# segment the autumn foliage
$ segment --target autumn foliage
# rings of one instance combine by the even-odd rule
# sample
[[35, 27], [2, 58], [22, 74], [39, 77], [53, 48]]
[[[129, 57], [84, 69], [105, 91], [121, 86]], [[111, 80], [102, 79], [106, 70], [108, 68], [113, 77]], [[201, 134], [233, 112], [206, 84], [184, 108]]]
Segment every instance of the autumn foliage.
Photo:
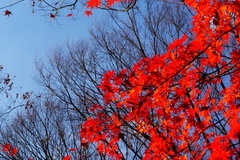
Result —
[[12, 156], [14, 156], [17, 152], [17, 151], [16, 147], [11, 146], [11, 144], [7, 144], [3, 145], [0, 145], [0, 147], [4, 148], [0, 150], [0, 151], [4, 151], [8, 154]]
[[[125, 153], [119, 151], [119, 146], [125, 147], [132, 151], [139, 159], [205, 159], [236, 159], [240, 157], [240, 126], [239, 122], [240, 102], [240, 37], [240, 0], [231, 1], [203, 0], [198, 1], [186, 0], [183, 2], [174, 2], [182, 5], [186, 5], [192, 10], [193, 14], [192, 29], [186, 34], [169, 45], [168, 50], [165, 54], [144, 58], [130, 69], [124, 69], [118, 73], [114, 71], [109, 71], [105, 74], [100, 86], [98, 86], [104, 96], [104, 105], [95, 105], [88, 109], [92, 116], [87, 119], [81, 128], [81, 144], [85, 147], [92, 143], [95, 144], [100, 154], [106, 155], [111, 159], [125, 159]], [[91, 9], [101, 7], [101, 0], [91, 0], [87, 2], [87, 7]], [[126, 139], [136, 140], [142, 146], [140, 152], [135, 152], [134, 147], [134, 143], [130, 144]], [[120, 2], [120, 0], [107, 1], [107, 5], [111, 6], [115, 3]], [[232, 49], [228, 49], [228, 45], [233, 45]], [[63, 159], [70, 159], [70, 154]], [[85, 14], [91, 15], [90, 11]]]
[[[129, 70], [122, 70], [119, 74], [109, 70], [104, 76], [99, 87], [104, 95], [105, 106], [94, 105], [92, 109], [96, 114], [85, 122], [81, 130], [82, 143], [95, 143], [100, 153], [107, 154], [109, 158], [118, 159], [124, 159], [124, 154], [118, 151], [119, 144], [123, 144], [131, 149], [132, 146], [125, 141], [125, 138], [130, 135], [134, 138], [142, 141], [142, 151], [144, 156], [138, 158], [149, 159], [187, 159], [191, 158], [198, 159], [206, 158], [213, 159], [227, 159], [240, 157], [240, 147], [239, 143], [240, 137], [239, 110], [240, 112], [240, 49], [239, 51], [240, 40], [239, 36], [240, 32], [240, 1], [221, 1], [203, 0], [199, 1], [185, 0], [184, 4], [191, 8], [195, 14], [193, 17], [192, 28], [189, 33], [174, 41], [169, 47], [167, 53], [143, 59]], [[230, 41], [234, 41], [235, 48], [229, 51], [226, 46], [230, 45]], [[225, 79], [230, 79], [230, 83], [223, 83]], [[190, 34], [194, 35], [193, 39], [189, 38]]]

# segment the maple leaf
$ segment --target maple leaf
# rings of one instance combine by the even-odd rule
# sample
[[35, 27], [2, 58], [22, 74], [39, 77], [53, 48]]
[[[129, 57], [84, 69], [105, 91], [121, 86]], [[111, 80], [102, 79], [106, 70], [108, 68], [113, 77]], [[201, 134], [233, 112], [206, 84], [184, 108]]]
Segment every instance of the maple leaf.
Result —
[[69, 14], [65, 17], [70, 17], [74, 15], [71, 14]]
[[16, 147], [15, 146], [12, 150], [11, 148], [9, 155], [10, 155], [14, 156], [18, 151]]
[[14, 156], [18, 151], [16, 147], [13, 148], [11, 145], [12, 144], [7, 144], [3, 145], [0, 145], [0, 146], [4, 148], [1, 150], [0, 151], [4, 151], [8, 153], [9, 155]]
[[9, 151], [11, 147], [11, 145], [10, 144], [6, 144], [4, 145], [0, 145], [0, 146], [4, 148], [5, 149], [0, 150], [3, 151]]
[[87, 3], [87, 8], [99, 8], [97, 7], [101, 4], [101, 0], [88, 0], [90, 1], [84, 3]]
[[92, 16], [92, 10], [88, 10], [87, 12], [86, 10], [84, 14], [88, 16], [88, 18], [91, 14]]
[[108, 6], [112, 6], [114, 4], [114, 0], [108, 0], [106, 1]]
[[76, 151], [78, 149], [74, 148], [73, 149], [69, 149], [69, 151]]
[[50, 12], [49, 16], [54, 19], [55, 17], [55, 15], [51, 13]]
[[71, 159], [70, 155], [68, 155], [62, 158], [64, 159], [61, 160], [70, 160]]
[[5, 10], [3, 15], [6, 16], [10, 17], [8, 16], [12, 15], [12, 12], [8, 10]]

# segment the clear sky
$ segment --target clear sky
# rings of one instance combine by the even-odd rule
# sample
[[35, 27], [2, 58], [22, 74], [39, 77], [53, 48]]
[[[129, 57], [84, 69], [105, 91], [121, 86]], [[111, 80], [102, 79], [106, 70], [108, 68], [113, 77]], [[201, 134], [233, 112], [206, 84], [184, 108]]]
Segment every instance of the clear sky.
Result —
[[[50, 21], [49, 13], [40, 11], [36, 12], [33, 14], [31, 13], [32, 9], [29, 1], [25, 1], [17, 5], [8, 8], [6, 8], [12, 12], [12, 15], [8, 17], [3, 15], [4, 10], [0, 10], [0, 65], [3, 65], [4, 69], [8, 73], [12, 76], [16, 76], [15, 80], [14, 78], [15, 87], [22, 87], [23, 92], [32, 90], [37, 88], [32, 78], [34, 71], [34, 58], [39, 57], [43, 57], [50, 49], [55, 47], [58, 43], [64, 42], [68, 39], [75, 40], [88, 37], [88, 29], [93, 21], [99, 17], [100, 12], [95, 12], [94, 15], [89, 18], [84, 15], [84, 10], [80, 11], [76, 21], [71, 17], [66, 17], [69, 11], [63, 11], [57, 19]], [[2, 6], [1, 1], [0, 3], [0, 8]]]

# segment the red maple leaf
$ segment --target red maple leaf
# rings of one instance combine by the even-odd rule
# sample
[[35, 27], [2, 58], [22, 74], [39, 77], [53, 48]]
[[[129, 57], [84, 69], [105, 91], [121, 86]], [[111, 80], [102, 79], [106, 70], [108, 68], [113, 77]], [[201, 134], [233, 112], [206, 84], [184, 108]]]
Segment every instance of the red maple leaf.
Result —
[[71, 17], [72, 15], [73, 14], [69, 14], [65, 17]]
[[52, 18], [55, 18], [55, 15], [51, 13], [48, 15]]
[[74, 148], [73, 149], [69, 149], [69, 151], [76, 151], [78, 149]]
[[114, 0], [108, 0], [106, 1], [108, 5], [108, 6], [112, 6], [114, 4]]
[[68, 155], [66, 156], [61, 160], [70, 160], [71, 159], [70, 155]]
[[3, 15], [5, 16], [9, 16], [12, 15], [12, 12], [8, 10], [5, 10]]
[[9, 155], [10, 155], [14, 156], [17, 152], [18, 151], [15, 146], [14, 148], [10, 150]]
[[6, 144], [4, 145], [0, 145], [0, 146], [4, 148], [5, 149], [0, 150], [2, 151], [4, 151], [8, 152], [10, 150], [11, 146], [10, 144]]
[[87, 10], [89, 11], [85, 11], [85, 16], [86, 14], [89, 18], [90, 15], [92, 15], [92, 10]]
[[101, 0], [88, 0], [90, 1], [86, 2], [87, 4], [87, 8], [92, 8], [96, 7], [96, 8], [101, 4]]
[[4, 148], [1, 150], [0, 151], [4, 151], [8, 153], [9, 155], [14, 156], [18, 151], [15, 146], [14, 149], [10, 144], [6, 144], [4, 145], [0, 145], [0, 146]]

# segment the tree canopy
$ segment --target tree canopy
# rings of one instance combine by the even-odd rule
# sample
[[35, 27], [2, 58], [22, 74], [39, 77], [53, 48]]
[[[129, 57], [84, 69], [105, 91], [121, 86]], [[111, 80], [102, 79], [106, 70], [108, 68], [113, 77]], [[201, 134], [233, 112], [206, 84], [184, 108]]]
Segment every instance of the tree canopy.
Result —
[[[133, 1], [123, 1], [123, 5], [128, 4], [129, 9], [126, 9], [127, 20], [114, 13], [110, 13], [112, 25], [98, 25], [90, 31], [94, 42], [83, 41], [76, 45], [66, 45], [67, 49], [58, 47], [50, 59], [48, 64], [38, 63], [39, 82], [47, 88], [62, 102], [66, 104], [66, 109], [76, 112], [75, 116], [81, 118], [77, 121], [80, 125], [79, 148], [70, 148], [71, 152], [78, 151], [80, 157], [86, 159], [96, 157], [100, 159], [214, 159], [236, 159], [240, 157], [240, 123], [239, 119], [240, 103], [240, 54], [239, 50], [240, 40], [240, 1], [203, 0], [199, 1], [186, 0], [182, 1], [172, 1], [137, 3]], [[91, 9], [103, 7], [115, 11], [112, 7], [114, 3], [121, 4], [121, 0], [109, 1], [89, 0], [87, 4], [88, 11], [87, 15], [91, 14]], [[8, 155], [17, 158], [18, 154], [14, 147], [7, 143], [1, 146]], [[68, 154], [62, 159], [67, 160], [76, 155]]]

